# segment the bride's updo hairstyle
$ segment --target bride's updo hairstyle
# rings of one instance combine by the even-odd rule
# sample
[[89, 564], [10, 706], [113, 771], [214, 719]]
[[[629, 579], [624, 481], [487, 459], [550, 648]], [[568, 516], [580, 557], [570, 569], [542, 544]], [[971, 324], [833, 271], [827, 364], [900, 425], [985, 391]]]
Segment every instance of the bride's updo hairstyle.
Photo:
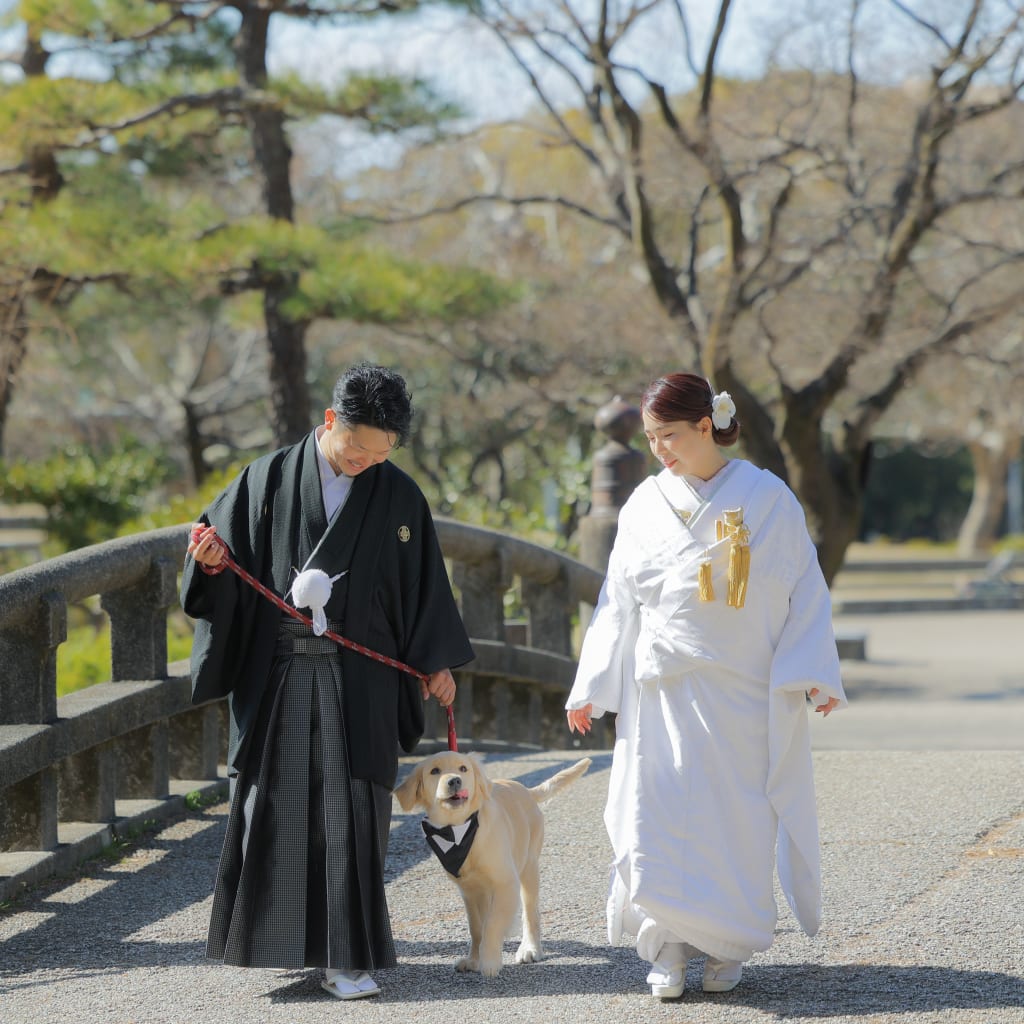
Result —
[[[741, 426], [734, 414], [734, 404], [726, 391], [715, 396], [707, 380], [697, 375], [686, 373], [674, 373], [659, 378], [648, 385], [641, 398], [641, 410], [662, 423], [681, 421], [697, 423], [705, 417], [712, 418], [712, 438], [718, 446], [727, 447], [734, 445], [739, 438]], [[715, 425], [715, 419], [721, 422], [729, 415], [728, 426], [720, 427]]]

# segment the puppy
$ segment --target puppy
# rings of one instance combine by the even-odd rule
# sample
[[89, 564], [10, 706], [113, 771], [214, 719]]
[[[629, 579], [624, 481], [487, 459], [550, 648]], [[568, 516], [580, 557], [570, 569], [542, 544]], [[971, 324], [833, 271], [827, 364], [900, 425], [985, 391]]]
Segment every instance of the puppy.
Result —
[[423, 826], [428, 842], [460, 890], [467, 912], [471, 938], [469, 954], [455, 965], [458, 971], [478, 971], [485, 976], [496, 976], [501, 969], [503, 939], [509, 934], [520, 898], [522, 907], [522, 939], [515, 957], [516, 963], [535, 963], [542, 955], [539, 903], [539, 861], [545, 825], [539, 806], [587, 772], [592, 760], [584, 758], [531, 789], [513, 780], [489, 780], [476, 757], [458, 752], [441, 752], [421, 762], [394, 792], [403, 811], [419, 807], [428, 811]]

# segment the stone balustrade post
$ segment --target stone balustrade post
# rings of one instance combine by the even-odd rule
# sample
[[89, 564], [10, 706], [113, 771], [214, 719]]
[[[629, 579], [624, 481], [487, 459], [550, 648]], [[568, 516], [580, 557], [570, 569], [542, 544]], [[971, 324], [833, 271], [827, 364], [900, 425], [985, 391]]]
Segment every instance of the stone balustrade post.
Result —
[[137, 584], [104, 593], [101, 597], [101, 606], [111, 618], [111, 636], [112, 681], [160, 679], [167, 675], [167, 610], [177, 599], [177, 565], [167, 558], [155, 558], [146, 576]]
[[[528, 614], [530, 647], [568, 656], [572, 655], [571, 617], [568, 580], [564, 570], [560, 570], [554, 579], [542, 581], [524, 577], [522, 583], [523, 602]], [[546, 734], [557, 733], [564, 723], [564, 694], [543, 691], [534, 685], [529, 692], [527, 710], [526, 735], [529, 743], [540, 746], [545, 745]]]
[[[0, 630], [0, 725], [10, 726], [47, 724], [56, 720], [56, 650], [67, 637], [67, 606], [63, 593], [52, 591], [42, 596], [33, 612]], [[0, 790], [0, 849], [7, 852], [54, 849], [58, 842], [58, 777], [54, 767], [49, 766], [16, 784]]]
[[56, 650], [67, 637], [67, 605], [63, 594], [53, 590], [42, 597], [34, 613], [0, 630], [0, 724], [7, 725], [48, 723], [56, 719]]
[[169, 754], [169, 730], [167, 720], [162, 720], [129, 733], [118, 740], [118, 797], [125, 799], [142, 799], [153, 800], [165, 798], [169, 792], [170, 761]]
[[523, 602], [527, 610], [529, 623], [529, 647], [551, 651], [558, 654], [571, 655], [571, 621], [568, 579], [564, 570], [560, 570], [555, 579], [543, 581], [526, 578], [522, 581]]
[[0, 792], [0, 852], [12, 852], [55, 849], [58, 843], [58, 786], [56, 769], [49, 767]]
[[[452, 579], [460, 594], [460, 609], [464, 624], [470, 636], [481, 639], [501, 641], [505, 640], [504, 609], [504, 596], [507, 586], [501, 554], [497, 550], [487, 558], [473, 562], [457, 561], [453, 567]], [[458, 689], [454, 709], [457, 736], [474, 737], [481, 731], [474, 721], [474, 676], [471, 670], [459, 673]]]
[[176, 716], [169, 722], [170, 771], [172, 778], [192, 780], [206, 780], [218, 778], [218, 767], [221, 750], [221, 711], [216, 705], [205, 705]]
[[460, 593], [460, 610], [463, 621], [470, 636], [491, 640], [504, 640], [504, 595], [507, 588], [500, 551], [494, 551], [490, 557], [477, 562], [456, 562], [453, 568], [453, 581]]
[[116, 743], [109, 741], [62, 760], [58, 768], [59, 816], [60, 821], [111, 822], [116, 818], [115, 806], [118, 777], [118, 753]]

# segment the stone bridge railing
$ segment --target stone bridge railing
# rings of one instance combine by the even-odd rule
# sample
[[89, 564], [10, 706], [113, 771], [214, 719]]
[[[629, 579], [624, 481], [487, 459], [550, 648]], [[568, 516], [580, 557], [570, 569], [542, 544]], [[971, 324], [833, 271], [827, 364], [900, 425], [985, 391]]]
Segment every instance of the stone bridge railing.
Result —
[[[60, 871], [111, 842], [114, 835], [180, 808], [187, 794], [222, 787], [227, 736], [223, 701], [196, 708], [191, 705], [187, 663], [167, 663], [167, 615], [177, 605], [178, 581], [188, 531], [184, 525], [98, 544], [0, 577], [0, 902], [16, 893], [21, 886]], [[497, 743], [569, 746], [562, 706], [574, 672], [573, 618], [579, 606], [595, 603], [601, 574], [568, 557], [499, 532], [438, 519], [438, 531], [477, 656], [457, 677], [456, 725], [462, 749]], [[111, 680], [57, 698], [56, 653], [67, 635], [68, 607], [97, 597], [110, 622]], [[446, 719], [432, 700], [428, 705], [427, 737], [444, 738]], [[605, 746], [609, 739], [597, 728], [585, 745]], [[515, 594], [516, 620], [506, 621], [506, 597]]]

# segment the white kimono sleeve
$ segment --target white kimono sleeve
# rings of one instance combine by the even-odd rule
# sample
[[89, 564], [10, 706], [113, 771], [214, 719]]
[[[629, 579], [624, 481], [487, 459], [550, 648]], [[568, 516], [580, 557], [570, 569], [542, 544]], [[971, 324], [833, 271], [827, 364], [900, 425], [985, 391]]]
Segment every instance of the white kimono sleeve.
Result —
[[839, 660], [832, 620], [832, 607], [828, 588], [820, 569], [814, 547], [805, 532], [799, 574], [791, 592], [789, 611], [772, 660], [770, 679], [770, 691], [803, 694], [816, 687], [821, 692], [815, 699], [816, 703], [823, 703], [830, 697], [838, 698], [841, 708], [847, 704], [841, 681]]
[[583, 642], [574, 683], [565, 706], [567, 710], [577, 709], [589, 704], [593, 706], [592, 717], [597, 718], [608, 712], [619, 712], [622, 702], [624, 685], [633, 686], [634, 650], [639, 628], [639, 606], [635, 595], [629, 586], [622, 571], [621, 534], [610, 556], [608, 571]]
[[811, 688], [818, 687], [817, 704], [835, 696], [843, 707], [847, 703], [840, 677], [840, 667], [832, 623], [831, 601], [813, 546], [800, 518], [801, 556], [796, 580], [791, 593], [789, 611], [772, 660], [769, 697], [769, 765], [766, 791], [779, 818], [777, 845], [777, 869], [782, 889], [799, 923], [807, 934], [814, 935], [821, 924], [820, 853], [813, 780], [806, 694]]

